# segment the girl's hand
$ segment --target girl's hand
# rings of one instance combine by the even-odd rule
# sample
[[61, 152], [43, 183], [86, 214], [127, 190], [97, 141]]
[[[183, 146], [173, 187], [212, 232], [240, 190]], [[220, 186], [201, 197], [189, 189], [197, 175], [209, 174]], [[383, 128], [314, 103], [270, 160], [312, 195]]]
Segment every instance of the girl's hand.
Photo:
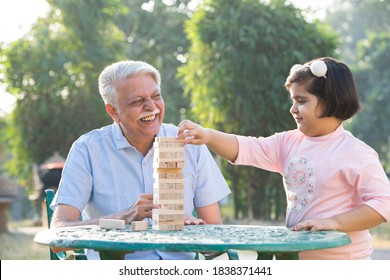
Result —
[[291, 228], [291, 230], [295, 231], [306, 230], [312, 231], [327, 230], [338, 230], [338, 228], [337, 224], [335, 220], [331, 218], [327, 218], [325, 219], [316, 219], [304, 221], [299, 223]]
[[236, 135], [226, 133], [216, 130], [208, 128], [205, 128], [189, 120], [185, 120], [180, 123], [178, 127], [179, 127], [177, 139], [185, 139], [185, 144], [192, 144], [199, 145], [206, 144], [210, 150], [224, 158], [231, 161], [235, 161], [237, 157], [238, 153], [238, 141], [235, 136]]
[[208, 143], [208, 136], [207, 129], [189, 120], [184, 120], [178, 125], [179, 129], [178, 132], [177, 139], [185, 139], [185, 143], [188, 144], [194, 144], [199, 145]]
[[197, 218], [192, 216], [188, 216], [186, 215], [184, 220], [184, 224], [187, 225], [195, 225], [206, 224], [206, 222], [204, 220], [200, 219]]

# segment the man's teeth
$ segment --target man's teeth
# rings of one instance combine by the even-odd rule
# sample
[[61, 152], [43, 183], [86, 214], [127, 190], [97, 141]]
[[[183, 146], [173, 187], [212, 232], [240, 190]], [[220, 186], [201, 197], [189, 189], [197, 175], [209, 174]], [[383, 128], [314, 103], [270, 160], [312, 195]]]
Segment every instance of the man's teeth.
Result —
[[156, 115], [152, 115], [142, 118], [141, 117], [141, 121], [153, 121], [156, 117]]

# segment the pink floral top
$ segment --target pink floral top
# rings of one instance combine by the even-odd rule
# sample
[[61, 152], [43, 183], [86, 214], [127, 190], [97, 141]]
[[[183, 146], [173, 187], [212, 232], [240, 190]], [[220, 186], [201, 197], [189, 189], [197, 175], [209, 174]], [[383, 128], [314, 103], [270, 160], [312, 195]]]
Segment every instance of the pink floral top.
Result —
[[[368, 205], [389, 221], [390, 217], [390, 184], [376, 153], [372, 148], [356, 138], [341, 125], [337, 130], [328, 135], [320, 137], [307, 137], [298, 130], [294, 130], [275, 134], [269, 137], [252, 137], [236, 136], [239, 143], [239, 154], [234, 164], [241, 165], [248, 165], [279, 173], [283, 176], [283, 182], [287, 198], [286, 226], [291, 227], [302, 221], [317, 218], [327, 218], [350, 210], [362, 204]], [[299, 255], [301, 259], [360, 259], [371, 255], [372, 251], [370, 244], [371, 237], [368, 230], [348, 233], [352, 240], [352, 244], [337, 248], [303, 252]]]

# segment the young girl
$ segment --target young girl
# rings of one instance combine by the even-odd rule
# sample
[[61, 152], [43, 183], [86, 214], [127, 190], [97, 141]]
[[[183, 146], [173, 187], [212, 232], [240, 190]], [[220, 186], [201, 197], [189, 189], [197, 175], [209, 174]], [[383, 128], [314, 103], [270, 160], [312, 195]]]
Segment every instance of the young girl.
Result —
[[347, 232], [353, 243], [342, 247], [304, 252], [300, 253], [300, 259], [369, 259], [372, 252], [370, 244], [371, 237], [368, 230], [390, 219], [390, 184], [375, 151], [343, 128], [343, 121], [352, 117], [361, 108], [353, 76], [349, 68], [343, 63], [331, 58], [319, 58], [302, 65], [294, 65], [284, 85], [290, 94], [292, 104], [290, 111], [297, 124], [297, 129], [275, 134], [269, 137], [247, 137], [225, 133], [206, 128], [187, 120], [179, 124], [178, 139], [186, 139], [187, 144], [207, 144], [210, 149], [232, 163], [239, 165], [248, 165], [279, 173], [283, 176], [283, 182], [287, 198], [286, 226], [294, 230], [335, 230]]

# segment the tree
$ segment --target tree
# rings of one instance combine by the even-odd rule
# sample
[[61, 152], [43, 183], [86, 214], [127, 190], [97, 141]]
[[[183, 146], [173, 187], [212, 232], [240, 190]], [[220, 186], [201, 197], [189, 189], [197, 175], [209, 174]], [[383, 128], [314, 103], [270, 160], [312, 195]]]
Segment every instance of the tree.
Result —
[[388, 66], [390, 59], [388, 54], [390, 46], [389, 36], [390, 24], [390, 5], [388, 1], [368, 0], [353, 0], [343, 1], [337, 0], [324, 20], [332, 25], [336, 32], [340, 34], [341, 44], [339, 49], [340, 57], [349, 64], [355, 75], [356, 81], [364, 108], [363, 112], [355, 117], [346, 125], [356, 136], [364, 141], [374, 148], [378, 153], [386, 170], [390, 175], [390, 128], [387, 121], [390, 115], [389, 98], [389, 90], [388, 79], [389, 75]]
[[[106, 22], [104, 14], [111, 11], [103, 8], [105, 2], [107, 6], [109, 1], [94, 2], [96, 5], [85, 5], [86, 3], [78, 1], [62, 1], [50, 0], [53, 7], [51, 13], [45, 18], [39, 20], [28, 35], [12, 43], [4, 50], [5, 81], [9, 92], [17, 97], [16, 107], [11, 116], [11, 122], [7, 133], [13, 157], [8, 166], [11, 173], [17, 175], [21, 178], [27, 179], [32, 162], [41, 163], [55, 151], [59, 151], [62, 155], [66, 155], [72, 142], [82, 133], [94, 127], [107, 123], [109, 119], [102, 109], [103, 103], [97, 92], [97, 78], [99, 70], [110, 61], [115, 60], [116, 53], [111, 50], [120, 50], [120, 34], [113, 32], [114, 26]], [[101, 40], [103, 33], [107, 40]], [[28, 184], [28, 180], [23, 183]]]
[[390, 86], [388, 80], [390, 76], [390, 70], [388, 66], [390, 61], [390, 32], [384, 32], [377, 34], [371, 34], [367, 40], [361, 42], [359, 49], [360, 67], [356, 74], [358, 87], [362, 93], [362, 97], [365, 104], [364, 109], [353, 121], [350, 126], [353, 133], [375, 149], [378, 153], [384, 167], [388, 174], [390, 174], [390, 124], [388, 121], [390, 118]]
[[390, 19], [389, 15], [390, 11], [390, 5], [388, 1], [368, 0], [334, 0], [333, 4], [329, 9], [325, 18], [325, 22], [332, 25], [333, 29], [338, 33], [341, 43], [340, 47], [338, 51], [344, 61], [351, 65], [357, 64], [359, 58], [358, 55], [358, 42], [367, 38], [369, 32], [378, 33], [390, 30]]
[[125, 7], [132, 7], [126, 9], [124, 13], [112, 18], [112, 20], [124, 34], [125, 38], [128, 43], [125, 52], [124, 59], [145, 60], [153, 65], [160, 70], [162, 82], [162, 94], [165, 100], [166, 113], [165, 116], [165, 122], [169, 122], [177, 124], [189, 107], [189, 100], [183, 93], [183, 86], [177, 76], [177, 68], [181, 66], [186, 60], [186, 56], [189, 46], [189, 41], [186, 37], [184, 31], [184, 23], [192, 13], [188, 5], [192, 0], [155, 1], [135, 0], [126, 0], [121, 2], [123, 2]]
[[[186, 30], [191, 43], [188, 63], [180, 69], [187, 94], [191, 95], [193, 118], [203, 125], [231, 133], [256, 136], [267, 136], [279, 131], [296, 128], [289, 112], [289, 97], [283, 86], [291, 66], [297, 63], [302, 63], [315, 57], [333, 55], [336, 44], [335, 36], [323, 25], [309, 24], [302, 17], [300, 11], [283, 1], [271, 1], [268, 5], [255, 0], [236, 1], [232, 0], [210, 0], [203, 3], [188, 22]], [[249, 208], [247, 215], [252, 216], [252, 209], [255, 218], [274, 219], [284, 217], [285, 202], [280, 176], [254, 168], [233, 166], [223, 161], [223, 171], [233, 190], [236, 203], [236, 218], [242, 210], [237, 203], [239, 197], [245, 196], [246, 202], [241, 204]]]
[[59, 151], [61, 155], [66, 156], [72, 142], [82, 134], [92, 129], [111, 123], [98, 92], [97, 78], [102, 69], [107, 65], [120, 60], [132, 59], [143, 60], [155, 65], [162, 72], [162, 89], [167, 101], [166, 121], [177, 123], [187, 102], [180, 82], [176, 77], [176, 68], [184, 62], [189, 42], [185, 37], [183, 23], [189, 17], [188, 0], [170, 1], [169, 5], [160, 1], [132, 0], [115, 0], [79, 1], [48, 0], [52, 10], [46, 17], [39, 20], [28, 35], [1, 49], [1, 60], [3, 67], [0, 71], [4, 73], [4, 81], [7, 85], [7, 90], [17, 97], [17, 104], [5, 133], [14, 158], [8, 164], [8, 171], [24, 180], [25, 185], [29, 184], [27, 180], [32, 162], [41, 163], [55, 151]]

